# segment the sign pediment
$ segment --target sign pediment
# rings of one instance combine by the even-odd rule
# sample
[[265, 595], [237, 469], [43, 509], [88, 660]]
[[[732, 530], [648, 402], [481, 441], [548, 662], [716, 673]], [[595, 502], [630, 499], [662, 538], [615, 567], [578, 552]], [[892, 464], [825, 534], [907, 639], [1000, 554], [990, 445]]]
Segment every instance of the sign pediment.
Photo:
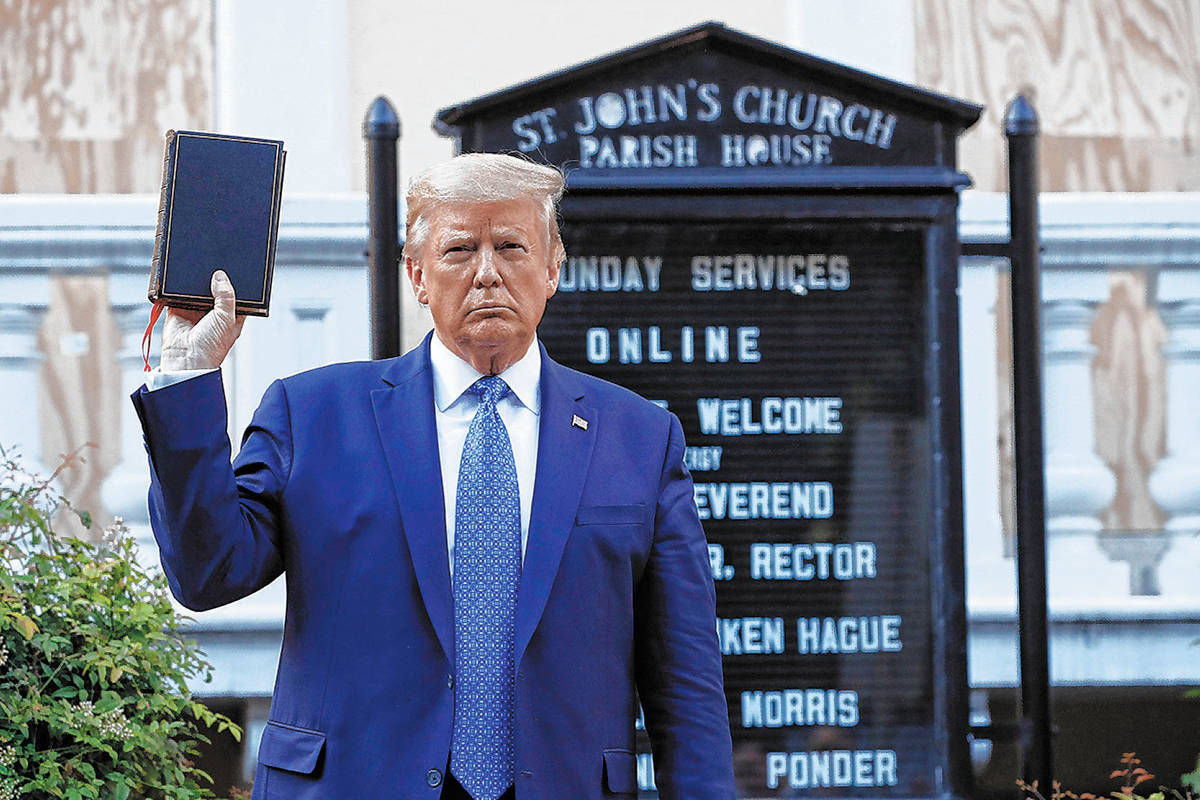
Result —
[[759, 178], [775, 183], [784, 173], [837, 183], [838, 174], [861, 173], [864, 167], [916, 168], [924, 177], [917, 182], [963, 183], [955, 171], [955, 147], [957, 135], [976, 121], [982, 108], [830, 62], [711, 23], [707, 23], [438, 112], [434, 127], [443, 134], [458, 137], [460, 150], [516, 152], [567, 169], [575, 181], [592, 177], [639, 182], [659, 176], [676, 183], [721, 173], [752, 184]]

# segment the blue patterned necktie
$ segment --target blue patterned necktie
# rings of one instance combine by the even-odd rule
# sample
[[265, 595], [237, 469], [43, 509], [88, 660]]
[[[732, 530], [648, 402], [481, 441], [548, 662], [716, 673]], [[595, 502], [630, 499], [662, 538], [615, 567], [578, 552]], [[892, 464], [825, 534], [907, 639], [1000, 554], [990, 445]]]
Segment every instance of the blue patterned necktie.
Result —
[[521, 566], [520, 498], [511, 441], [495, 405], [511, 390], [500, 377], [491, 376], [480, 379], [468, 390], [480, 398], [463, 447], [456, 497], [453, 588], [455, 620], [456, 690], [450, 771], [476, 800], [496, 800], [513, 782], [514, 744], [513, 729], [515, 687], [514, 670], [515, 613]]

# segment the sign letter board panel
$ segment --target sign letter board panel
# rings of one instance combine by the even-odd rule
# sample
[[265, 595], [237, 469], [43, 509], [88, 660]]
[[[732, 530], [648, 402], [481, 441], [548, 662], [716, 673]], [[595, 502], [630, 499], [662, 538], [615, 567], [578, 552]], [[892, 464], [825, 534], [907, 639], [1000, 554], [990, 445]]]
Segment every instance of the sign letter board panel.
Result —
[[[715, 223], [709, 224], [592, 222], [565, 228], [569, 258], [539, 334], [550, 352], [565, 363], [615, 381], [669, 407], [683, 422], [698, 508], [710, 543], [710, 560], [718, 590], [718, 636], [722, 649], [740, 792], [746, 797], [835, 789], [840, 796], [928, 796], [937, 755], [929, 552], [930, 496], [925, 340], [924, 257], [921, 231], [884, 225]], [[651, 785], [644, 762], [642, 784]]]
[[[515, 152], [560, 166], [568, 173], [563, 231], [568, 257], [539, 333], [554, 358], [632, 389], [674, 412], [683, 424], [696, 505], [708, 537], [739, 797], [945, 798], [966, 796], [969, 782], [958, 415], [956, 191], [969, 180], [955, 169], [957, 135], [976, 120], [981, 108], [816, 59], [709, 23], [439, 112], [435, 125], [467, 151]], [[638, 778], [643, 797], [654, 797], [653, 765], [644, 731], [639, 734]]]

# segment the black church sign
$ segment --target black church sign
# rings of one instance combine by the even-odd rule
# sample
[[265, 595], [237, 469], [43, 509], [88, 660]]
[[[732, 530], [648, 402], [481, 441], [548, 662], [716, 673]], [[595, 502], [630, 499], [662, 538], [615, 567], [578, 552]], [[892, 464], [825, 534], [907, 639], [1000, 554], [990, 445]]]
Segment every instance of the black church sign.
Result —
[[[465, 151], [514, 151], [561, 166], [569, 173], [563, 232], [569, 258], [539, 334], [555, 359], [634, 389], [676, 413], [684, 424], [697, 505], [710, 545], [740, 796], [962, 797], [969, 787], [963, 580], [957, 317], [957, 190], [968, 181], [955, 167], [955, 139], [979, 116], [980, 108], [836, 65], [709, 23], [439, 113], [435, 124]], [[638, 760], [643, 796], [653, 796], [653, 765], [645, 752]]]
[[440, 132], [460, 138], [463, 151], [516, 151], [537, 159], [586, 172], [631, 171], [686, 172], [715, 168], [813, 168], [839, 166], [953, 167], [955, 136], [979, 114], [976, 107], [775, 46], [711, 23], [439, 112], [434, 125]]

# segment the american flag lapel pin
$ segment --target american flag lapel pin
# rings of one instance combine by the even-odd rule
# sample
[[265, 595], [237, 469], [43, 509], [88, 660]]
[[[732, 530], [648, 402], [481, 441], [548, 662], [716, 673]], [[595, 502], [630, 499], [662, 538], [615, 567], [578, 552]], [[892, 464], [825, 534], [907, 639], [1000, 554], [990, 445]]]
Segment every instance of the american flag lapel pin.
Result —
[[573, 415], [572, 420], [572, 425], [581, 429], [585, 431], [588, 429], [589, 421], [577, 415]]

